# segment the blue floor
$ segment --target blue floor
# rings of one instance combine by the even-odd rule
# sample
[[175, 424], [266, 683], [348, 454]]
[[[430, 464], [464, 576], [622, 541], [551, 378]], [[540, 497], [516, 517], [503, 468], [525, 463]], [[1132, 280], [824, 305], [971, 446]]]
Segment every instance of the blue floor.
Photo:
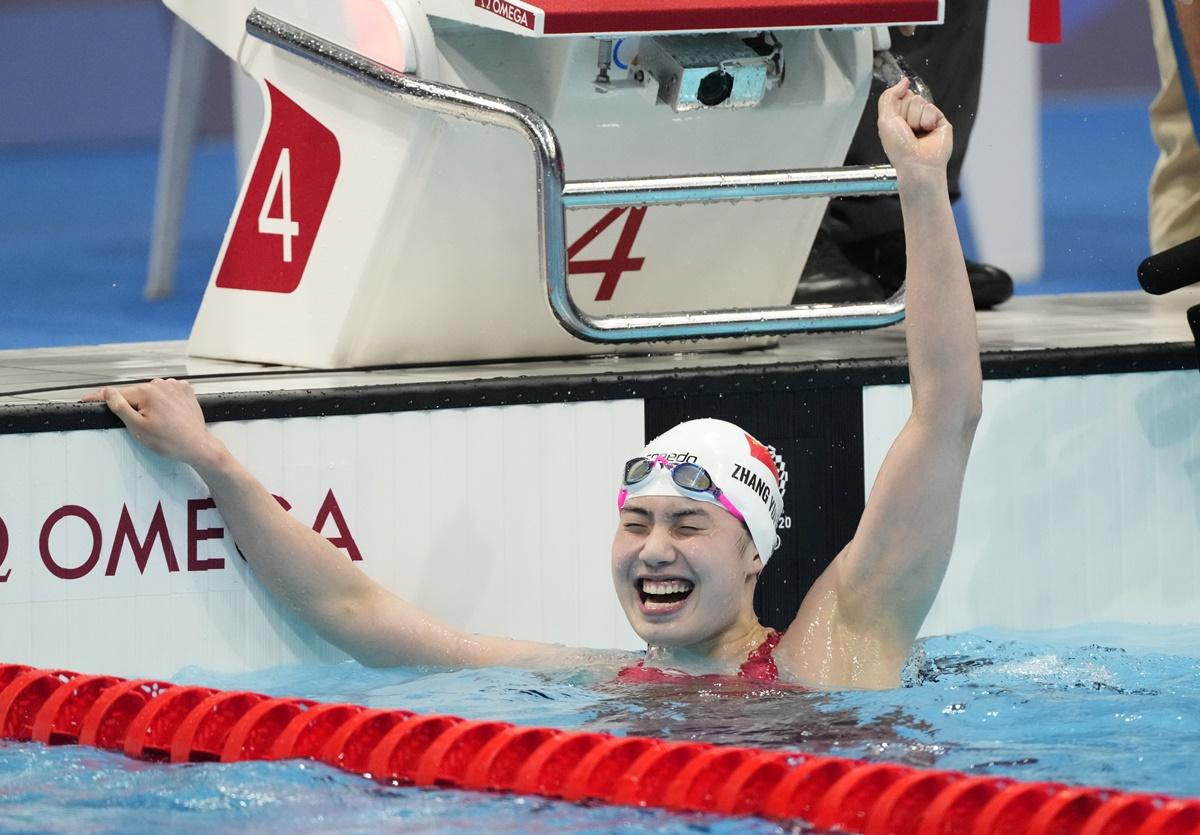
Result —
[[1147, 186], [1158, 153], [1149, 130], [1148, 113], [1150, 95], [1121, 98], [1080, 98], [1060, 100], [1044, 105], [1042, 117], [1043, 142], [1045, 269], [1039, 281], [1018, 287], [1019, 293], [1048, 294], [1140, 289], [1136, 279], [1137, 264], [1148, 255]]
[[187, 338], [237, 194], [231, 145], [223, 143], [201, 147], [196, 154], [181, 246], [176, 294], [164, 301], [148, 302], [142, 296], [146, 275], [157, 157], [155, 147], [140, 147], [46, 153], [12, 153], [0, 156], [0, 280], [6, 302], [0, 310], [0, 349]]
[[[216, 142], [200, 148], [195, 159], [175, 295], [167, 301], [147, 302], [143, 298], [156, 165], [156, 148], [138, 147], [48, 152], [11, 152], [0, 155], [0, 280], [4, 301], [0, 309], [0, 348], [38, 347], [187, 338], [237, 193], [231, 146]], [[1136, 289], [1135, 267], [1146, 254], [1146, 186], [1156, 155], [1147, 124], [1148, 95], [1119, 98], [1075, 99], [1047, 103], [1043, 108], [1046, 268], [1039, 282], [1018, 288], [1021, 293], [1047, 294]], [[964, 218], [964, 236], [970, 253], [969, 218]]]

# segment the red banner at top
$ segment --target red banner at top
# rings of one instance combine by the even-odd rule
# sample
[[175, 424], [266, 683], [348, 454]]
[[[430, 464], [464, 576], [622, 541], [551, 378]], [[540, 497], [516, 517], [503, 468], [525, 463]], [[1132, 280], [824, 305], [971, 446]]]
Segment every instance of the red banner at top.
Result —
[[1048, 44], [1061, 42], [1062, 34], [1060, 0], [1030, 0], [1029, 40], [1036, 43]]
[[941, 15], [941, 0], [533, 0], [545, 13], [544, 33], [552, 35], [673, 31], [715, 31], [801, 27], [886, 25], [904, 23], [937, 23]]

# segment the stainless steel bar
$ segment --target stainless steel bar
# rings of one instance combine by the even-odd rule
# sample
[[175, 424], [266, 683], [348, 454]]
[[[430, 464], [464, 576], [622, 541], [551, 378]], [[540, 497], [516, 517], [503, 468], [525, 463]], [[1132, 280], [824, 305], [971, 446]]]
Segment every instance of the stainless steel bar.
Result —
[[[572, 198], [580, 205], [630, 205], [629, 194], [670, 197], [662, 202], [686, 202], [791, 196], [796, 194], [732, 194], [737, 190], [815, 189], [814, 171], [776, 172], [585, 183], [566, 186], [560, 146], [551, 125], [532, 109], [520, 103], [406, 75], [256, 9], [247, 17], [246, 28], [250, 35], [297, 56], [400, 99], [418, 108], [512, 130], [524, 135], [533, 149], [537, 174], [538, 227], [541, 252], [541, 274], [551, 312], [568, 332], [579, 338], [603, 344], [778, 334], [826, 330], [862, 329], [890, 325], [904, 318], [903, 289], [886, 302], [667, 313], [663, 314], [593, 316], [578, 308], [569, 294], [565, 226], [565, 203]], [[588, 203], [615, 189], [624, 191], [624, 203]], [[835, 175], [827, 180], [846, 186], [862, 175]], [[861, 193], [887, 192], [887, 173], [877, 175], [879, 189]], [[832, 193], [809, 190], [807, 196]], [[853, 187], [864, 186], [867, 177]]]
[[567, 209], [681, 203], [731, 201], [822, 196], [867, 196], [896, 192], [896, 170], [890, 166], [856, 166], [837, 169], [819, 169], [728, 174], [568, 182], [564, 188], [563, 201]]

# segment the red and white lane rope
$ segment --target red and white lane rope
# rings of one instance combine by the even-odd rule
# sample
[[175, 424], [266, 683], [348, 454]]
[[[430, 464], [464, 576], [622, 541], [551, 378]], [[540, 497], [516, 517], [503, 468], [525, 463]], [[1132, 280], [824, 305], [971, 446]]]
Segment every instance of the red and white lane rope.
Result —
[[1200, 835], [1200, 800], [957, 773], [786, 752], [560, 730], [291, 699], [142, 680], [0, 664], [0, 739], [86, 745], [120, 751], [138, 759], [168, 762], [216, 762], [309, 758], [391, 785], [468, 789], [696, 812], [808, 821], [818, 827], [879, 835]]

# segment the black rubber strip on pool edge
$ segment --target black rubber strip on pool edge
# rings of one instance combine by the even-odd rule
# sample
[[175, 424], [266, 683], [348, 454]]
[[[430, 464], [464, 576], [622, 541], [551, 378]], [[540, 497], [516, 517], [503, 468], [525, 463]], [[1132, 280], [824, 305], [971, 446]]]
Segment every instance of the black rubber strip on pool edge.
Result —
[[[512, 377], [423, 383], [212, 394], [200, 397], [208, 422], [471, 408], [491, 406], [639, 399], [661, 396], [754, 393], [899, 384], [909, 381], [905, 358], [886, 358], [763, 365], [742, 363], [716, 369], [625, 372], [618, 369], [602, 374]], [[1012, 379], [1197, 369], [1197, 351], [1190, 343], [1164, 343], [1144, 345], [986, 352], [982, 358], [984, 379]], [[0, 434], [32, 433], [117, 428], [121, 423], [100, 404], [31, 401], [26, 404], [0, 404]]]

